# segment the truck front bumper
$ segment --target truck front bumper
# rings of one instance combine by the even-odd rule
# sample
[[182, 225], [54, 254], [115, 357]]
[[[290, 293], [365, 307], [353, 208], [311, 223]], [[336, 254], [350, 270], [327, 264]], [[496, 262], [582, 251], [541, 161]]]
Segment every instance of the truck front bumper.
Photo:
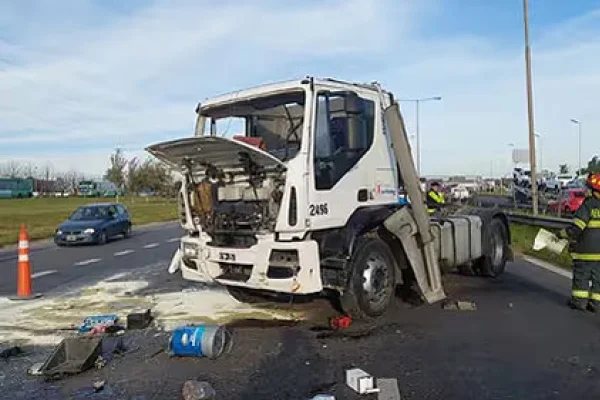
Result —
[[298, 294], [320, 293], [323, 289], [319, 259], [318, 243], [314, 241], [288, 242], [278, 242], [271, 239], [261, 239], [256, 245], [249, 248], [235, 248], [215, 247], [203, 244], [197, 238], [183, 237], [179, 251], [181, 257], [180, 266], [183, 278], [189, 280], [209, 283], [214, 282], [224, 285], [243, 287], [251, 289]]

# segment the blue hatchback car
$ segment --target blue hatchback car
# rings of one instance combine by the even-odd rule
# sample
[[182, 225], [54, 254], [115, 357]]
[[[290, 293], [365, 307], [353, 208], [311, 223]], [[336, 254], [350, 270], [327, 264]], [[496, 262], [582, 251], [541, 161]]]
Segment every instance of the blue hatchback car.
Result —
[[99, 203], [97, 204], [91, 204], [78, 207], [68, 219], [59, 225], [55, 233], [54, 238], [55, 243], [60, 246], [75, 244], [83, 244], [87, 243], [104, 244], [110, 239], [117, 236], [130, 237], [132, 232], [131, 216], [125, 206], [119, 203]]

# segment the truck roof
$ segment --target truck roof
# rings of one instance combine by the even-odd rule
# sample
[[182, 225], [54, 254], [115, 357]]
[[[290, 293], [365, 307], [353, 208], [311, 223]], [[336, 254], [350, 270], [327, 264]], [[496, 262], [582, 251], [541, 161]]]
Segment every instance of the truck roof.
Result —
[[[308, 83], [311, 78], [316, 85], [329, 86], [335, 89], [342, 90], [355, 90], [378, 93], [377, 83], [357, 83], [329, 78], [317, 78], [309, 76], [303, 79], [298, 79], [265, 84], [223, 94], [210, 98], [206, 99], [200, 104], [201, 109], [205, 109], [243, 100], [249, 99], [267, 94], [274, 94], [287, 92], [294, 89], [298, 89], [304, 84]], [[389, 92], [383, 90], [384, 94]]]

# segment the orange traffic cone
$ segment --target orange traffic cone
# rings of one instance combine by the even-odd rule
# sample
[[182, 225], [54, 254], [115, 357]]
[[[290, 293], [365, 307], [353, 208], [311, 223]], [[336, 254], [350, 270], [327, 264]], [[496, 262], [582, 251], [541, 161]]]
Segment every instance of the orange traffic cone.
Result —
[[24, 300], [33, 299], [41, 297], [41, 294], [32, 294], [32, 288], [31, 267], [28, 235], [24, 224], [20, 228], [18, 247], [18, 260], [17, 283], [17, 296], [11, 297], [12, 300]]

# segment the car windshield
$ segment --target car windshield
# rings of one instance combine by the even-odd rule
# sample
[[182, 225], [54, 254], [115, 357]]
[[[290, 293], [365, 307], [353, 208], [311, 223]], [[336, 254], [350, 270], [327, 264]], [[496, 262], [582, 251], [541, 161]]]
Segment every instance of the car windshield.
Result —
[[74, 221], [87, 220], [93, 220], [106, 218], [108, 215], [108, 207], [90, 206], [83, 207], [79, 207], [68, 219]]

